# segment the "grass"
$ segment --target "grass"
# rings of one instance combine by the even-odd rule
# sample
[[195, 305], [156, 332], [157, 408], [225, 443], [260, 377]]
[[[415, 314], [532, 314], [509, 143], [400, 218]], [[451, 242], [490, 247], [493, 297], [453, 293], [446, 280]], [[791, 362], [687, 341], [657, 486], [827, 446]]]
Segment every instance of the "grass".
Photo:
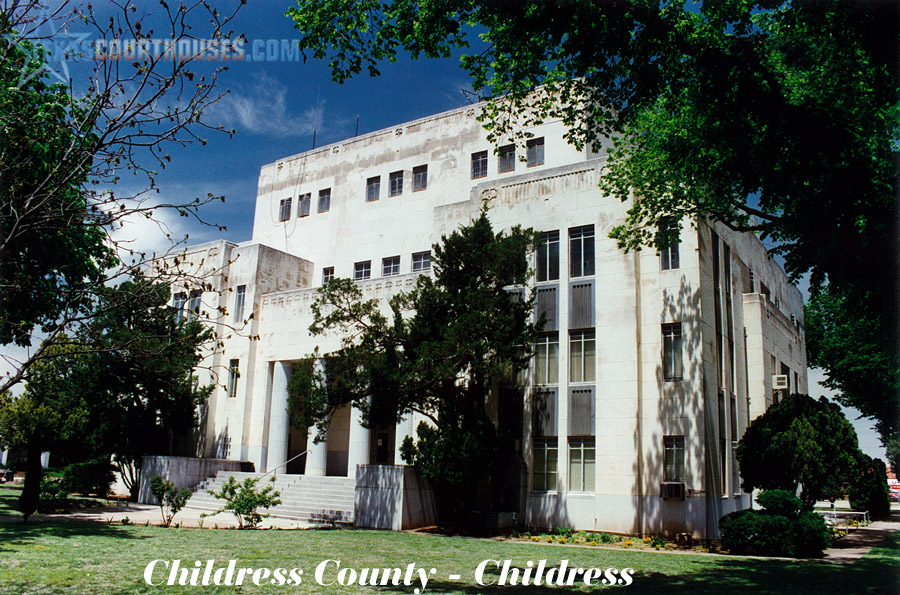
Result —
[[[634, 568], [634, 581], [627, 592], [652, 593], [681, 589], [702, 593], [896, 593], [900, 566], [900, 534], [896, 534], [855, 564], [842, 566], [824, 562], [765, 560], [689, 554], [668, 554], [445, 537], [416, 534], [356, 530], [276, 531], [203, 530], [98, 524], [59, 519], [23, 524], [12, 518], [0, 523], [0, 594], [39, 592], [43, 594], [220, 593], [352, 593], [356, 592], [413, 593], [414, 587], [349, 587], [317, 585], [312, 576], [317, 563], [333, 558], [352, 568], [405, 566], [414, 562], [419, 567], [438, 569], [424, 592], [498, 595], [523, 590], [535, 595], [591, 591], [586, 587], [505, 587], [476, 585], [474, 568], [484, 559], [510, 560], [522, 569], [528, 561], [546, 560], [549, 567], [568, 559], [569, 566]], [[149, 586], [142, 581], [145, 566], [154, 559], [179, 559], [190, 568], [195, 560], [215, 559], [220, 567], [237, 558], [239, 566], [304, 569], [302, 586], [185, 587]], [[448, 580], [451, 573], [462, 574], [459, 581]]]

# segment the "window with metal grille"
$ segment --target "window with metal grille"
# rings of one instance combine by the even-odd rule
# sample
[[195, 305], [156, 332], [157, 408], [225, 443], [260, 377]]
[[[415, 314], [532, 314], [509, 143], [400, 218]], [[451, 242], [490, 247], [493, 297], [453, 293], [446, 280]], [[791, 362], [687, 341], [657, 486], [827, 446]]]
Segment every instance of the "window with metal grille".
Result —
[[413, 168], [413, 192], [424, 190], [428, 187], [428, 176], [427, 165], [422, 165]]
[[544, 164], [544, 137], [527, 140], [526, 146], [527, 152], [526, 156], [527, 160], [527, 166], [531, 167]]
[[325, 188], [327, 189], [320, 190], [318, 194], [318, 206], [317, 210], [319, 214], [320, 213], [328, 212], [330, 209], [331, 188]]
[[373, 202], [379, 200], [380, 196], [380, 176], [375, 176], [377, 177], [368, 178], [366, 184], [366, 202]]
[[290, 217], [292, 202], [292, 198], [288, 198], [280, 200], [279, 215], [279, 221], [282, 222], [287, 221]]
[[683, 371], [682, 358], [682, 330], [681, 323], [662, 324], [663, 348], [663, 372], [665, 381], [675, 381], [682, 380]]
[[595, 269], [594, 263], [595, 259], [594, 242], [594, 225], [572, 228], [569, 231], [570, 245], [570, 276], [573, 278], [594, 275]]
[[488, 172], [488, 151], [482, 151], [471, 154], [471, 178], [476, 179], [486, 177]]
[[536, 281], [541, 282], [555, 280], [559, 280], [559, 230], [542, 233], [540, 239], [536, 252]]
[[572, 436], [595, 436], [595, 394], [594, 387], [590, 386], [588, 387], [576, 387], [570, 388], [569, 397], [568, 435]]
[[570, 328], [589, 328], [594, 326], [593, 281], [583, 282], [572, 283], [570, 287]]
[[371, 261], [364, 261], [362, 262], [358, 262], [354, 264], [354, 280], [365, 280], [371, 278]]
[[534, 437], [545, 437], [554, 436], [558, 435], [557, 424], [557, 388], [541, 388], [533, 392], [532, 409], [532, 429]]
[[397, 171], [389, 174], [389, 196], [393, 197], [394, 196], [401, 195], [403, 191], [403, 171]]
[[390, 276], [399, 275], [400, 271], [400, 256], [394, 256], [392, 257], [388, 257], [383, 259], [382, 276], [386, 277]]
[[501, 173], [511, 172], [515, 170], [515, 160], [516, 162], [515, 147], [514, 143], [499, 148], [498, 157], [498, 172]]
[[558, 330], [558, 309], [557, 286], [543, 286], [536, 289], [536, 297], [535, 301], [536, 313], [536, 321], [539, 321], [543, 315], [544, 324], [543, 331], [553, 331]]

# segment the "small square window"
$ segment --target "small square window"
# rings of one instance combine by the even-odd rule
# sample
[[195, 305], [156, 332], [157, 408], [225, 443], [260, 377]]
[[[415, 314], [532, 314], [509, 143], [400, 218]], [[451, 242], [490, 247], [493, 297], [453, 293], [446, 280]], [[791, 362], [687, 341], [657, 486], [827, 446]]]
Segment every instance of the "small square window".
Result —
[[516, 158], [515, 151], [515, 144], [511, 144], [501, 147], [500, 146], [498, 157], [498, 172], [501, 173], [511, 172], [515, 170], [515, 162]]
[[379, 200], [380, 196], [380, 176], [375, 176], [377, 177], [368, 178], [366, 185], [366, 202], [373, 202]]
[[330, 280], [334, 278], [334, 267], [333, 266], [329, 267], [324, 267], [322, 274], [322, 286], [326, 285]]
[[279, 217], [279, 221], [282, 222], [287, 221], [290, 217], [292, 202], [292, 198], [288, 198], [280, 200]]
[[426, 189], [428, 181], [427, 178], [427, 165], [413, 167], [413, 191], [420, 191]]
[[395, 256], [391, 257], [383, 258], [382, 276], [386, 277], [400, 274], [400, 256]]
[[358, 262], [354, 264], [354, 280], [363, 280], [370, 279], [371, 275], [371, 261], [366, 261], [362, 262]]
[[311, 193], [307, 193], [299, 196], [298, 209], [298, 218], [303, 217], [309, 216], [311, 207]]
[[321, 213], [329, 212], [330, 208], [331, 189], [326, 187], [326, 189], [320, 190], [318, 196], [318, 208], [316, 212]]
[[389, 195], [390, 197], [401, 195], [403, 191], [403, 171], [398, 171], [389, 174]]
[[544, 137], [529, 140], [526, 144], [527, 152], [527, 166], [532, 167], [544, 164]]
[[415, 253], [412, 256], [412, 272], [418, 272], [427, 271], [431, 269], [430, 250], [425, 252]]
[[487, 176], [488, 160], [488, 151], [482, 151], [471, 154], [471, 178], [474, 179], [482, 178]]

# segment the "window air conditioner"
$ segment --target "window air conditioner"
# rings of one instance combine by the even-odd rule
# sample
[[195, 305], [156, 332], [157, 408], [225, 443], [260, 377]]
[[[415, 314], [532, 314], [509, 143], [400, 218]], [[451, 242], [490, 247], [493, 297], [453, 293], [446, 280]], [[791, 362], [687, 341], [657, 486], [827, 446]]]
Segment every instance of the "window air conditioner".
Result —
[[684, 500], [685, 496], [685, 486], [684, 482], [661, 482], [661, 495], [664, 500]]
[[787, 390], [789, 387], [789, 382], [788, 375], [772, 375], [772, 386], [773, 390]]

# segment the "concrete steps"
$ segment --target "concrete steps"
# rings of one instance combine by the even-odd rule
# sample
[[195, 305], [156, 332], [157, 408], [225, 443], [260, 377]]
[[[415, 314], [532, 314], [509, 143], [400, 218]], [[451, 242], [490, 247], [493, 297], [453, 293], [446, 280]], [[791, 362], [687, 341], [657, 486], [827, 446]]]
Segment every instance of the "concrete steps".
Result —
[[[352, 523], [354, 518], [355, 478], [339, 477], [321, 477], [297, 475], [277, 475], [274, 487], [280, 493], [281, 504], [266, 511], [272, 516], [299, 520], [316, 523]], [[199, 484], [187, 504], [186, 508], [212, 512], [222, 507], [225, 502], [207, 493], [208, 490], [220, 491], [223, 484], [232, 476], [241, 483], [246, 477], [261, 477], [263, 474], [221, 471], [217, 475]], [[261, 483], [267, 484], [271, 476], [267, 476]]]

